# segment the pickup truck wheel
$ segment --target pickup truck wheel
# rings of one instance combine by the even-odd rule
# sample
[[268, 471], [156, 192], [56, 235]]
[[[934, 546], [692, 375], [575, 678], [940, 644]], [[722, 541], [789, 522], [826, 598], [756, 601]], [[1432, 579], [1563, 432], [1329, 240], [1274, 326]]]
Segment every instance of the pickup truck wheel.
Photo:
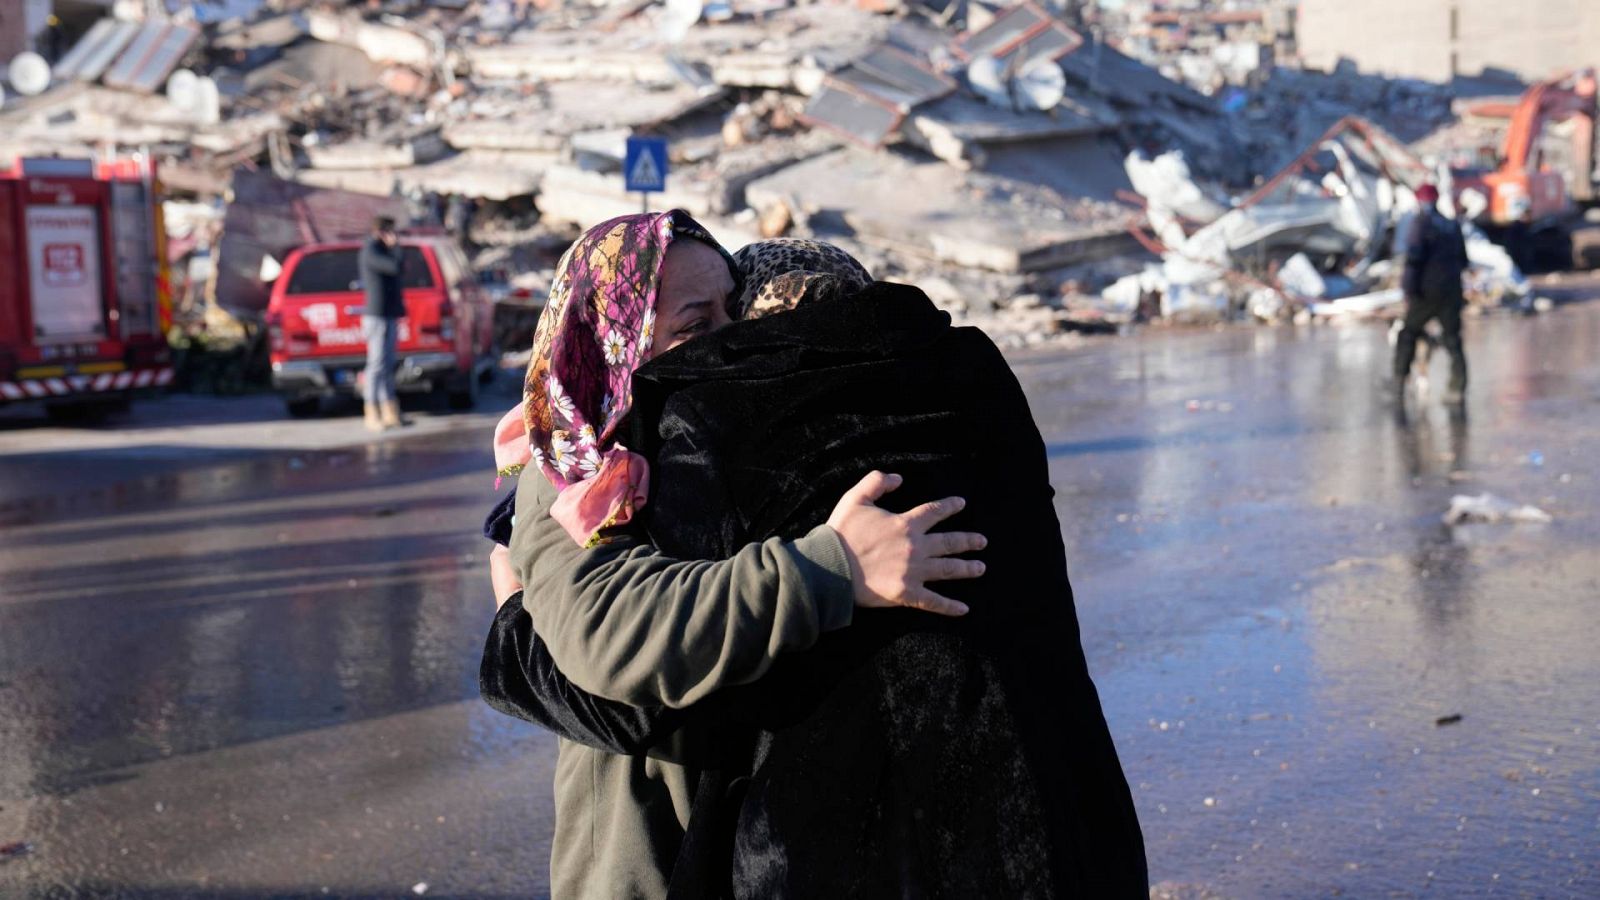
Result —
[[103, 401], [85, 400], [76, 402], [50, 404], [45, 407], [46, 416], [53, 422], [66, 425], [90, 425], [102, 423], [114, 411], [111, 404]]
[[320, 399], [315, 397], [308, 398], [294, 398], [285, 400], [285, 405], [288, 415], [294, 418], [309, 418], [320, 411]]
[[447, 397], [450, 409], [457, 411], [466, 411], [475, 408], [479, 397], [480, 389], [480, 381], [474, 372], [470, 372], [453, 380], [450, 386]]
[[1572, 230], [1570, 235], [1571, 263], [1573, 268], [1582, 271], [1600, 269], [1600, 225], [1586, 224]]

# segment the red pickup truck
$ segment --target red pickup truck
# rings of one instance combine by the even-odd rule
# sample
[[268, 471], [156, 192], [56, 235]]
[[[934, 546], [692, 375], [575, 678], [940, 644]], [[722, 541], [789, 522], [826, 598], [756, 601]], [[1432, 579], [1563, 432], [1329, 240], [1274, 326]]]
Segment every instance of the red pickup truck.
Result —
[[[267, 314], [273, 387], [284, 396], [289, 414], [298, 417], [316, 413], [323, 398], [341, 394], [359, 395], [367, 351], [360, 324], [365, 302], [358, 267], [360, 240], [303, 245], [289, 255], [271, 291]], [[397, 387], [403, 392], [443, 393], [455, 409], [470, 409], [476, 402], [480, 385], [492, 375], [496, 364], [492, 303], [477, 282], [462, 251], [448, 237], [404, 235], [399, 239], [402, 250], [402, 290], [407, 312], [400, 324]]]

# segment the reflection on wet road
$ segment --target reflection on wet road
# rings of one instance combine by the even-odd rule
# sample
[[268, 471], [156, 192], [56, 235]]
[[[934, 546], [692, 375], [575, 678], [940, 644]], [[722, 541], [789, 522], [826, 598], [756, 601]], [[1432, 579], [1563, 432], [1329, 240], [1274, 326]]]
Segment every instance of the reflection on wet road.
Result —
[[[1474, 382], [1464, 416], [1427, 401], [1398, 416], [1374, 386], [1389, 350], [1379, 327], [1159, 333], [1015, 360], [1049, 448], [1088, 654], [1141, 811], [1154, 879], [1177, 896], [1594, 896], [1600, 893], [1600, 575], [1596, 441], [1600, 436], [1600, 308], [1573, 305], [1541, 318], [1473, 321], [1468, 334]], [[195, 453], [156, 461], [110, 442], [64, 453], [13, 450], [0, 438], [0, 845], [25, 840], [32, 850], [0, 862], [0, 896], [399, 896], [426, 882], [429, 896], [540, 896], [545, 892], [554, 740], [476, 701], [477, 656], [491, 611], [479, 524], [492, 494], [482, 423], [343, 449]], [[1546, 508], [1554, 524], [1444, 526], [1439, 519], [1453, 494], [1487, 492]]]
[[[1568, 307], [1545, 319], [1477, 321], [1468, 336], [1475, 386], [1464, 414], [1450, 414], [1436, 399], [1395, 412], [1374, 385], [1389, 351], [1378, 328], [1236, 331], [1206, 336], [1156, 336], [1111, 352], [1018, 365], [1050, 446], [1087, 649], [1139, 805], [1154, 878], [1178, 896], [1600, 896], [1600, 632], [1596, 441], [1600, 436], [1600, 310]], [[1443, 525], [1451, 495], [1487, 492], [1549, 510], [1553, 525]]]
[[[33, 843], [31, 855], [0, 866], [0, 895], [11, 878], [34, 887], [66, 883], [96, 895], [191, 896], [196, 884], [213, 896], [398, 896], [420, 882], [472, 896], [535, 896], [544, 892], [554, 741], [488, 709], [477, 699], [476, 660], [491, 612], [480, 527], [494, 481], [480, 423], [475, 431], [182, 471], [92, 492], [61, 516], [52, 503], [13, 506], [0, 551], [0, 837]], [[137, 467], [101, 454], [99, 466]]]

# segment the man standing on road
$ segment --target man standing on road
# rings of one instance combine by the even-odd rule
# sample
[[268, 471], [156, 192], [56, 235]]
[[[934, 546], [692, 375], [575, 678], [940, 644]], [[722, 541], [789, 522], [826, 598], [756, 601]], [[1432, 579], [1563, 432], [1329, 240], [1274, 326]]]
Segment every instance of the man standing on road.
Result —
[[1394, 372], [1396, 396], [1403, 400], [1405, 382], [1412, 364], [1417, 343], [1430, 319], [1438, 319], [1443, 333], [1442, 342], [1451, 357], [1451, 374], [1445, 402], [1455, 404], [1462, 402], [1467, 384], [1467, 367], [1461, 336], [1461, 322], [1464, 299], [1461, 275], [1469, 264], [1461, 224], [1438, 209], [1439, 192], [1433, 184], [1423, 184], [1415, 194], [1421, 207], [1416, 215], [1406, 242], [1403, 287], [1406, 303], [1403, 325], [1395, 347]]
[[401, 275], [403, 258], [392, 217], [383, 216], [375, 219], [372, 234], [359, 253], [359, 271], [366, 298], [361, 328], [368, 347], [363, 394], [365, 426], [370, 430], [379, 431], [407, 424], [400, 416], [395, 380], [399, 323], [406, 311], [403, 300]]

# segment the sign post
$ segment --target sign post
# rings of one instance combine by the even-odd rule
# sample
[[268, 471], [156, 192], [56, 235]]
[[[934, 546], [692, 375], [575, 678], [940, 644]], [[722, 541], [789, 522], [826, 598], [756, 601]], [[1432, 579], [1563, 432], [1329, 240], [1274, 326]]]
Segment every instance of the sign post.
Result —
[[664, 138], [628, 137], [624, 165], [625, 191], [641, 193], [642, 212], [649, 212], [649, 194], [663, 191], [668, 170], [667, 142]]

